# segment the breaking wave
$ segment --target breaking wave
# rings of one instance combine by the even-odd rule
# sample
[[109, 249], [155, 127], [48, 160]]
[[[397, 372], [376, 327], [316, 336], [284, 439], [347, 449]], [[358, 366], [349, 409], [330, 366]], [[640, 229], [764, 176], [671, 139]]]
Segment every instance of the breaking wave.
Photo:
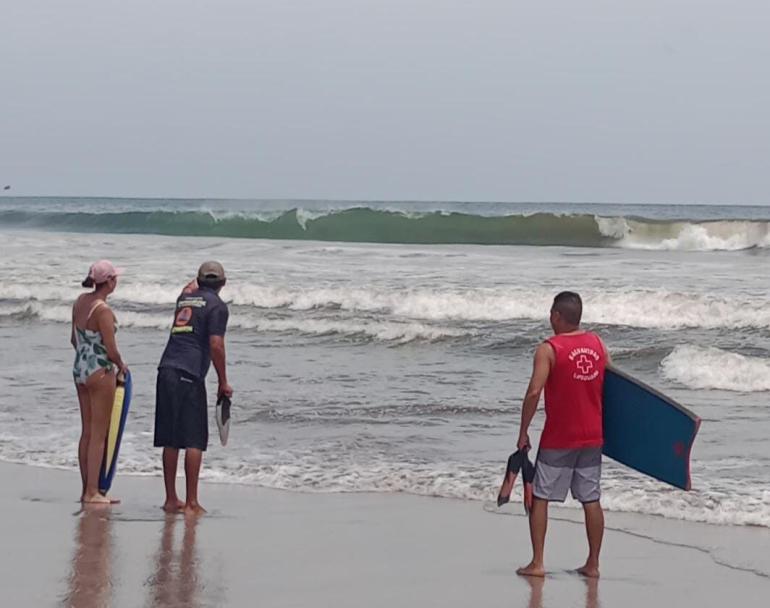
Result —
[[74, 211], [69, 208], [15, 208], [0, 210], [0, 225], [18, 227], [82, 232], [159, 234], [164, 235], [411, 244], [454, 244], [613, 247], [648, 250], [719, 251], [770, 248], [770, 220], [653, 220], [637, 217], [542, 212], [505, 215], [478, 215], [454, 211], [419, 212], [362, 207], [334, 210], [306, 210], [301, 208], [273, 211], [231, 211], [219, 213], [203, 209], [162, 209]]
[[[415, 341], [430, 342], [472, 336], [473, 331], [457, 328], [445, 327], [433, 324], [395, 320], [322, 319], [304, 318], [268, 318], [259, 314], [239, 312], [231, 316], [229, 327], [264, 332], [326, 337], [330, 336], [363, 342], [375, 341], [398, 344], [404, 344]], [[0, 317], [11, 317], [21, 321], [41, 320], [50, 322], [69, 323], [71, 318], [71, 310], [68, 306], [43, 304], [38, 301], [20, 304], [0, 306]], [[118, 312], [120, 327], [167, 330], [172, 320], [168, 313], [122, 311]]]
[[[432, 330], [421, 330], [433, 323], [495, 323], [521, 319], [541, 321], [552, 300], [552, 292], [547, 290], [485, 289], [471, 290], [427, 289], [389, 290], [373, 287], [292, 288], [247, 284], [228, 285], [226, 299], [234, 307], [233, 326], [270, 331], [298, 331], [302, 333], [373, 333], [378, 336], [390, 335], [390, 329], [373, 329], [368, 317], [376, 316], [378, 321], [388, 321], [401, 329], [410, 322], [417, 333], [428, 335]], [[661, 329], [703, 328], [708, 329], [770, 329], [770, 309], [763, 298], [674, 292], [660, 289], [583, 293], [586, 311], [584, 319], [589, 324]], [[60, 286], [11, 284], [0, 285], [0, 316], [14, 316], [22, 320], [37, 318], [55, 322], [70, 322], [70, 304], [82, 290]], [[121, 323], [129, 326], [167, 328], [170, 321], [169, 311], [178, 294], [178, 289], [155, 283], [131, 283], [126, 281], [113, 298]], [[330, 314], [351, 314], [343, 320], [305, 320], [302, 326], [268, 318], [268, 313], [283, 314], [288, 312], [316, 312]]]
[[770, 391], [770, 359], [746, 356], [712, 347], [701, 347], [689, 345], [680, 345], [661, 361], [662, 374], [668, 379], [693, 389], [718, 390], [741, 392], [755, 392]]

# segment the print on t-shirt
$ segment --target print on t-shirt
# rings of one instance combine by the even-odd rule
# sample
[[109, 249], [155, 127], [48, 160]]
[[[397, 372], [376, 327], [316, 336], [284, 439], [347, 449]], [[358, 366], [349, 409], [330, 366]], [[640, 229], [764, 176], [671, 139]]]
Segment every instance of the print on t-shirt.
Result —
[[174, 325], [172, 329], [172, 333], [189, 333], [193, 331], [193, 328], [190, 324], [193, 314], [193, 309], [188, 306], [184, 306], [177, 311], [174, 322]]
[[599, 370], [597, 365], [601, 358], [599, 354], [593, 349], [589, 347], [579, 347], [569, 352], [568, 359], [574, 366], [573, 379], [581, 381], [588, 382], [595, 380], [599, 374]]

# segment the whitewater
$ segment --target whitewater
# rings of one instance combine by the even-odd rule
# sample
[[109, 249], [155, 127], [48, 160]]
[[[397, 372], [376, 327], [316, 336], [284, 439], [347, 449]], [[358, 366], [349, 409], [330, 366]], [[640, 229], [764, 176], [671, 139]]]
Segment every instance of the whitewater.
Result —
[[[212, 445], [206, 471], [209, 480], [315, 492], [400, 492], [484, 501], [492, 500], [515, 435], [534, 348], [548, 333], [547, 312], [554, 293], [573, 288], [585, 296], [585, 323], [604, 337], [618, 366], [694, 410], [704, 421], [693, 452], [693, 492], [681, 493], [606, 460], [604, 501], [609, 509], [722, 525], [770, 526], [770, 363], [769, 208], [741, 207], [636, 206], [295, 201], [178, 201], [111, 199], [0, 199], [3, 280], [0, 284], [0, 386], [5, 396], [0, 412], [0, 459], [38, 466], [76, 468], [77, 406], [70, 376], [69, 309], [91, 260], [105, 256], [126, 269], [112, 301], [120, 325], [118, 340], [134, 376], [135, 398], [121, 453], [121, 474], [157, 475], [159, 463], [152, 442], [155, 368], [165, 343], [175, 297], [203, 259], [219, 258], [231, 278], [223, 294], [232, 309], [228, 340], [235, 419], [227, 451]], [[532, 437], [536, 441], [543, 422], [539, 415]]]

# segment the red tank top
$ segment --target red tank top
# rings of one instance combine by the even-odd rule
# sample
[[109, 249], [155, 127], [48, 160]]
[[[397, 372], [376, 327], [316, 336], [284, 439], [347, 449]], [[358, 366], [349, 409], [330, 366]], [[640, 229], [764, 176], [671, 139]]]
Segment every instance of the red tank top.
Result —
[[555, 361], [545, 386], [545, 402], [546, 420], [540, 443], [542, 449], [574, 449], [590, 447], [599, 447], [603, 445], [602, 396], [606, 359], [606, 354], [599, 338], [594, 333], [587, 332], [579, 334], [555, 336], [547, 340], [555, 354]]

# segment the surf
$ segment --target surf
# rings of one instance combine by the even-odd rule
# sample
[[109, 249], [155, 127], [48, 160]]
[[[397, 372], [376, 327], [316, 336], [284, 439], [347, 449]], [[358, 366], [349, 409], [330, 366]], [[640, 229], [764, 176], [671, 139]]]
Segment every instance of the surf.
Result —
[[285, 208], [285, 204], [229, 204], [225, 201], [211, 203], [144, 201], [133, 203], [127, 200], [114, 203], [63, 204], [4, 204], [0, 209], [0, 227], [80, 232], [235, 238], [394, 244], [457, 245], [556, 246], [684, 251], [729, 251], [770, 248], [770, 219], [704, 219], [700, 218], [656, 219], [635, 215], [568, 212], [550, 210], [534, 211], [531, 205], [516, 213], [517, 205], [461, 205], [379, 204], [337, 205], [316, 203]]
[[660, 363], [662, 375], [669, 380], [695, 390], [719, 390], [735, 392], [763, 392], [770, 391], [770, 359], [736, 353], [709, 346], [681, 345], [676, 347]]
[[[402, 337], [413, 335], [429, 338], [434, 330], [428, 324], [480, 324], [519, 321], [543, 321], [543, 311], [548, 309], [553, 296], [552, 290], [539, 289], [493, 288], [465, 290], [419, 288], [390, 290], [375, 286], [358, 287], [348, 286], [278, 286], [245, 283], [228, 285], [227, 300], [233, 307], [233, 325], [246, 329], [317, 334], [340, 333], [362, 333], [382, 339], [404, 332]], [[663, 289], [584, 291], [585, 322], [590, 325], [668, 330], [693, 328], [742, 330], [770, 328], [770, 310], [763, 299], [746, 296], [675, 292]], [[23, 322], [44, 321], [69, 324], [71, 318], [70, 302], [81, 292], [75, 284], [70, 289], [60, 285], [8, 283], [0, 286], [0, 318], [11, 317]], [[166, 329], [170, 321], [170, 312], [179, 290], [162, 283], [132, 282], [129, 278], [114, 297], [115, 305], [125, 326]], [[288, 321], [273, 318], [271, 313], [335, 317], [331, 319], [312, 319]], [[449, 328], [443, 328], [441, 336], [453, 336]], [[389, 326], [373, 324], [372, 316]]]

